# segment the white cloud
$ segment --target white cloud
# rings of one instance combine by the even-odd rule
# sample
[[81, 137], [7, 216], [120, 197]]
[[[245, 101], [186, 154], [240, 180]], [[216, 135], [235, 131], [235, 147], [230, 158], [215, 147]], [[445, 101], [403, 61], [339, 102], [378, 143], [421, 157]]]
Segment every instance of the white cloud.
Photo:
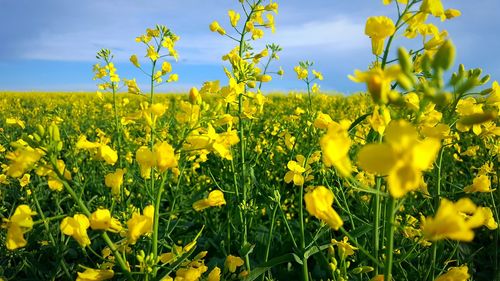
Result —
[[327, 47], [332, 51], [347, 51], [357, 49], [361, 46], [366, 43], [366, 36], [364, 36], [364, 24], [353, 22], [346, 18], [337, 18], [335, 19], [311, 21], [294, 26], [290, 25], [282, 27], [277, 27], [276, 32], [269, 37], [271, 40], [276, 42], [285, 48]]

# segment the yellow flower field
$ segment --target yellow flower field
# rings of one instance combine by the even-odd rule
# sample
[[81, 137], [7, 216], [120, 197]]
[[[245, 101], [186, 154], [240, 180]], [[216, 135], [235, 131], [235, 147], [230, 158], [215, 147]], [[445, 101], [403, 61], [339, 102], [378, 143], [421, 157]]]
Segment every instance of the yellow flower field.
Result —
[[[320, 91], [323, 74], [309, 61], [298, 62], [292, 70], [279, 68], [280, 45], [269, 44], [262, 50], [252, 49], [252, 44], [274, 30], [274, 21], [280, 5], [272, 0], [241, 1], [241, 11], [228, 10], [228, 18], [207, 23], [207, 31], [235, 43], [233, 49], [221, 58], [227, 81], [208, 81], [184, 94], [159, 94], [156, 87], [178, 81], [176, 43], [182, 39], [166, 26], [157, 25], [136, 38], [144, 53], [130, 55], [131, 67], [140, 69], [150, 81], [149, 89], [141, 89], [134, 78], [122, 78], [113, 61], [112, 50], [100, 49], [93, 70], [97, 88], [96, 93], [0, 93], [0, 280], [309, 280], [418, 280], [431, 281], [500, 280], [499, 180], [500, 86], [481, 71], [454, 65], [455, 47], [435, 19], [443, 21], [461, 16], [458, 10], [444, 8], [440, 0], [385, 0], [380, 4], [397, 6], [397, 13], [367, 18], [365, 33], [371, 39], [373, 58], [366, 70], [352, 70], [351, 81], [366, 84], [366, 92], [350, 96], [330, 95]], [[286, 71], [293, 71], [304, 84], [304, 92], [266, 94], [265, 84]], [[421, 49], [409, 51], [392, 43], [395, 36], [423, 39]]]

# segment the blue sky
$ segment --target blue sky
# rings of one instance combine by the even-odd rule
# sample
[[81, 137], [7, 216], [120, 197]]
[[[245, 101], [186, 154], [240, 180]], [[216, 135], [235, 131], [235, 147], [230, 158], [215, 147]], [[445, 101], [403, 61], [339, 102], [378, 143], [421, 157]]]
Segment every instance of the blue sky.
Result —
[[[96, 83], [92, 79], [92, 65], [96, 62], [95, 55], [100, 48], [108, 48], [113, 51], [119, 75], [126, 78], [136, 77], [143, 82], [143, 74], [128, 63], [128, 57], [132, 54], [144, 55], [143, 46], [134, 42], [135, 37], [156, 24], [164, 24], [181, 37], [177, 47], [180, 57], [179, 62], [173, 64], [174, 72], [179, 73], [179, 82], [162, 87], [160, 91], [184, 91], [193, 86], [200, 86], [204, 81], [218, 79], [225, 81], [220, 57], [231, 49], [232, 42], [208, 31], [208, 25], [215, 19], [227, 27], [227, 9], [238, 9], [238, 0], [150, 0], [146, 1], [128, 0], [0, 0], [0, 90], [33, 91], [95, 91]], [[380, 0], [277, 0], [280, 6], [279, 13], [276, 17], [276, 34], [267, 33], [264, 39], [259, 41], [258, 46], [273, 42], [281, 45], [284, 49], [275, 67], [282, 66], [286, 73], [283, 79], [276, 78], [266, 85], [268, 91], [279, 90], [300, 90], [304, 86], [296, 80], [292, 68], [301, 60], [314, 61], [316, 69], [324, 73], [325, 80], [320, 83], [322, 90], [331, 90], [349, 93], [364, 89], [363, 85], [353, 83], [346, 77], [356, 69], [365, 69], [372, 60], [370, 41], [364, 34], [364, 25], [367, 17], [373, 15], [385, 15], [395, 18], [395, 6], [383, 6]], [[447, 29], [457, 48], [457, 61], [469, 68], [480, 67], [494, 79], [500, 79], [500, 57], [497, 52], [500, 48], [500, 0], [443, 0], [444, 8], [456, 8], [462, 10], [462, 17], [438, 24], [440, 28]], [[396, 43], [409, 47], [416, 46], [415, 42], [402, 39]]]

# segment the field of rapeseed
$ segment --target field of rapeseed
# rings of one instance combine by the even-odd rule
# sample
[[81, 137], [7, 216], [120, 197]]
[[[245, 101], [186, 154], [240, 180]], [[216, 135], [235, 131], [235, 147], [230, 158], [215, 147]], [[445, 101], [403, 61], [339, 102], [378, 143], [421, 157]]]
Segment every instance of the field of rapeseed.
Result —
[[[185, 95], [157, 95], [156, 87], [179, 80], [175, 70], [177, 34], [160, 24], [135, 38], [144, 48], [144, 54], [132, 55], [129, 62], [151, 80], [148, 89], [140, 89], [135, 79], [121, 78], [110, 50], [100, 50], [93, 68], [98, 88], [97, 94], [0, 93], [0, 280], [173, 280], [178, 281], [215, 280], [412, 280], [437, 281], [500, 280], [499, 219], [499, 128], [500, 86], [478, 69], [465, 69], [463, 65], [454, 66], [455, 49], [445, 32], [430, 19], [448, 20], [460, 16], [460, 11], [444, 8], [440, 0], [383, 0], [397, 8], [396, 15], [368, 17], [365, 32], [371, 39], [374, 60], [366, 70], [353, 70], [352, 83], [366, 83], [367, 92], [347, 97], [322, 94], [319, 88], [323, 76], [310, 61], [299, 62], [293, 70], [304, 83], [304, 93], [264, 95], [265, 84], [285, 71], [277, 65], [281, 46], [269, 43], [264, 50], [254, 50], [251, 43], [274, 31], [274, 18], [278, 13], [278, 3], [271, 0], [241, 0], [241, 11], [228, 11], [228, 21], [211, 23], [208, 28], [223, 40], [233, 40], [236, 47], [222, 58], [228, 81], [209, 81]], [[389, 57], [395, 36], [422, 39], [421, 49], [408, 51], [399, 47], [396, 58]]]

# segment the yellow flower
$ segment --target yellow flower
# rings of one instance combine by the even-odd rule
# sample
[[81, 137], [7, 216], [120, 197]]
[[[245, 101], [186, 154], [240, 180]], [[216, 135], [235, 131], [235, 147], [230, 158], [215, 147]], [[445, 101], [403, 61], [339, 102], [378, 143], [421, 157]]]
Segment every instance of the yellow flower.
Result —
[[143, 216], [139, 213], [135, 212], [132, 214], [132, 218], [127, 221], [127, 225], [128, 229], [127, 236], [129, 244], [135, 244], [138, 238], [143, 235], [152, 232], [154, 213], [154, 205], [150, 205], [145, 207], [143, 211]]
[[85, 215], [81, 214], [77, 214], [72, 217], [68, 217], [64, 218], [60, 225], [61, 231], [66, 235], [71, 236], [83, 247], [90, 245], [91, 243], [87, 233], [87, 230], [90, 225], [89, 219]]
[[209, 274], [207, 278], [207, 281], [220, 281], [221, 270], [220, 268], [216, 266]]
[[480, 192], [491, 192], [495, 190], [496, 189], [491, 189], [491, 183], [489, 177], [486, 175], [477, 175], [473, 180], [473, 181], [472, 185], [470, 185], [464, 188], [465, 193]]
[[323, 186], [318, 186], [304, 195], [304, 199], [307, 211], [312, 215], [328, 224], [332, 229], [337, 230], [343, 225], [343, 221], [337, 213], [332, 207], [333, 202], [334, 198], [333, 192], [329, 189]]
[[86, 268], [84, 272], [77, 272], [78, 276], [76, 280], [77, 281], [98, 281], [110, 279], [114, 277], [114, 271], [111, 269], [98, 269]]
[[107, 145], [105, 144], [101, 144], [103, 145], [100, 145], [97, 151], [96, 156], [98, 159], [102, 159], [104, 161], [108, 164], [113, 165], [115, 164], [118, 158], [117, 152]]
[[399, 65], [392, 65], [383, 69], [379, 65], [365, 72], [359, 70], [355, 70], [354, 76], [350, 75], [348, 76], [350, 80], [359, 83], [366, 83], [367, 88], [373, 99], [375, 103], [381, 104], [385, 104], [389, 101], [389, 97], [391, 92], [391, 82], [397, 79], [400, 74], [401, 76], [401, 70]]
[[228, 13], [232, 27], [236, 27], [240, 18], [240, 14], [236, 12], [233, 10], [229, 10]]
[[160, 143], [156, 143], [153, 147], [153, 151], [151, 151], [145, 146], [140, 147], [136, 152], [136, 159], [139, 164], [141, 172], [141, 176], [147, 180], [150, 176], [151, 168], [156, 167], [161, 172], [163, 172], [170, 168], [171, 169], [177, 167], [177, 159], [175, 155], [175, 152], [172, 146], [166, 142], [162, 142]]
[[307, 69], [300, 66], [295, 66], [294, 69], [297, 75], [297, 79], [302, 80], [307, 78], [308, 76], [308, 71]]
[[111, 217], [111, 212], [107, 209], [98, 209], [93, 213], [91, 214], [90, 221], [90, 227], [94, 230], [102, 230], [107, 231], [114, 232], [116, 233], [121, 231], [122, 227], [120, 222], [116, 219]]
[[446, 18], [445, 12], [443, 6], [441, 2], [441, 0], [423, 0], [423, 1], [420, 7], [420, 11], [425, 12], [423, 13], [431, 14], [436, 17], [440, 17], [443, 22]]
[[437, 277], [434, 281], [465, 281], [469, 280], [470, 276], [468, 273], [468, 268], [465, 264], [464, 266], [450, 268], [447, 272]]
[[316, 79], [321, 80], [323, 80], [324, 79], [322, 73], [314, 70], [312, 70], [312, 72]]
[[226, 31], [221, 27], [217, 21], [213, 21], [210, 25], [209, 27], [212, 32], [217, 32], [221, 35], [225, 35], [226, 33]]
[[5, 157], [6, 159], [10, 160], [6, 173], [6, 175], [15, 178], [21, 177], [25, 174], [27, 170], [31, 169], [35, 163], [39, 161], [44, 154], [43, 152], [37, 149], [34, 149], [28, 146], [20, 146], [13, 152], [8, 152]]
[[158, 53], [154, 47], [152, 46], [148, 46], [146, 57], [150, 58], [152, 61], [156, 61], [160, 57]]
[[485, 221], [484, 214], [483, 212], [477, 212], [478, 208], [470, 199], [466, 198], [460, 199], [455, 203], [443, 198], [434, 217], [422, 218], [421, 227], [425, 238], [432, 241], [435, 241], [443, 239], [449, 239], [461, 241], [472, 241], [474, 237], [474, 233], [472, 229], [483, 225]]
[[342, 259], [345, 259], [347, 256], [354, 255], [354, 250], [355, 250], [359, 249], [346, 242], [348, 241], [348, 237], [346, 236], [345, 235], [342, 241], [338, 241], [334, 239], [331, 240], [332, 245], [337, 246], [339, 251], [339, 254]]
[[163, 172], [170, 168], [170, 169], [176, 167], [177, 165], [177, 159], [176, 159], [174, 150], [172, 146], [166, 142], [162, 142], [160, 143], [156, 143], [153, 147], [153, 152], [155, 153], [156, 163], [156, 167], [160, 170], [158, 171]]
[[30, 174], [24, 174], [22, 178], [19, 179], [20, 186], [23, 187], [27, 186], [30, 182], [30, 176], [31, 178]]
[[116, 169], [115, 173], [110, 173], [105, 176], [105, 185], [110, 188], [111, 188], [112, 193], [115, 197], [120, 195], [120, 188], [123, 183], [123, 177], [126, 172], [126, 169]]
[[422, 171], [427, 170], [434, 160], [440, 147], [440, 141], [432, 138], [427, 138], [423, 140], [419, 140], [417, 131], [411, 124], [403, 120], [392, 121], [386, 129], [385, 143], [365, 145], [358, 153], [358, 161], [360, 166], [366, 171], [383, 175], [388, 175], [388, 188], [391, 195], [395, 198], [400, 198], [410, 191], [416, 190], [420, 186], [422, 175]]
[[494, 230], [498, 228], [498, 223], [495, 221], [492, 210], [488, 207], [478, 207], [477, 212], [481, 214], [481, 218], [482, 216], [484, 219], [482, 223], [482, 225], [486, 226], [489, 230]]
[[6, 118], [5, 122], [7, 126], [8, 125], [17, 125], [23, 129], [25, 128], [25, 124], [24, 121], [21, 120], [16, 118]]
[[211, 192], [210, 192], [208, 196], [208, 198], [199, 200], [195, 202], [192, 206], [196, 211], [200, 211], [207, 208], [212, 207], [218, 207], [226, 204], [226, 201], [225, 201], [223, 192], [219, 190], [215, 190]]
[[376, 55], [380, 55], [383, 51], [384, 43], [385, 38], [390, 36], [394, 34], [395, 30], [395, 26], [392, 20], [385, 16], [377, 16], [373, 17], [368, 17], [365, 28], [365, 34], [371, 38], [372, 42], [372, 53]]
[[372, 115], [367, 117], [367, 119], [373, 129], [381, 135], [383, 135], [387, 126], [390, 122], [391, 121], [391, 117], [389, 109], [385, 106], [384, 105], [380, 106], [376, 105], [373, 110], [373, 114]]
[[348, 154], [351, 144], [351, 139], [350, 139], [346, 128], [340, 124], [333, 121], [329, 123], [327, 133], [321, 137], [320, 142], [321, 149], [323, 154], [323, 162], [326, 167], [334, 166], [335, 168], [341, 175], [346, 177], [350, 175], [352, 171], [352, 166]]
[[313, 125], [317, 128], [322, 129], [327, 129], [329, 125], [329, 124], [333, 122], [332, 118], [327, 114], [321, 113], [323, 112], [318, 112], [318, 114], [315, 120]]
[[228, 272], [234, 273], [238, 267], [242, 266], [244, 263], [243, 259], [242, 259], [239, 257], [230, 255], [226, 258], [225, 262], [224, 267], [228, 269], [230, 271]]
[[301, 174], [307, 170], [299, 163], [295, 161], [291, 160], [287, 163], [287, 167], [289, 170], [285, 175], [284, 179], [286, 183], [289, 183], [293, 181], [294, 185], [301, 186], [304, 184], [304, 178]]
[[24, 234], [32, 229], [33, 223], [32, 216], [36, 215], [36, 212], [32, 211], [28, 205], [20, 205], [16, 207], [13, 215], [8, 219], [4, 219], [4, 225], [1, 227], [7, 227], [7, 231], [6, 244], [7, 249], [12, 250], [26, 246], [27, 242], [24, 238]]

